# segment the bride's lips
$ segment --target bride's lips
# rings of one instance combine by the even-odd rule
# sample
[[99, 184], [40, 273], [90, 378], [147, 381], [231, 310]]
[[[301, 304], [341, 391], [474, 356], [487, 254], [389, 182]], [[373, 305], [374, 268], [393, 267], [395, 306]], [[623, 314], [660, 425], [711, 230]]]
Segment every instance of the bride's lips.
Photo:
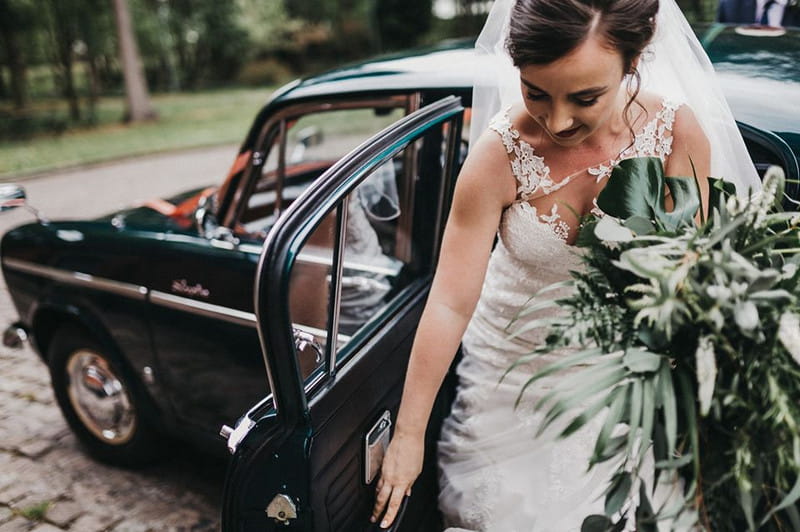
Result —
[[571, 129], [561, 131], [561, 132], [555, 134], [555, 136], [562, 139], [566, 139], [571, 137], [575, 135], [581, 128], [582, 126], [579, 125]]

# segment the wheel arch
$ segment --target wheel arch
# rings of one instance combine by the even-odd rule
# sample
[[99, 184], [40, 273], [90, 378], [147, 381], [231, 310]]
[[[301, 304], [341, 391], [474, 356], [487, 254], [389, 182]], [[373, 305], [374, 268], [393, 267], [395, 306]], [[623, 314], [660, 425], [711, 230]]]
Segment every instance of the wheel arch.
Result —
[[[34, 344], [36, 349], [44, 361], [47, 362], [49, 350], [56, 332], [64, 325], [70, 324], [81, 330], [104, 347], [110, 349], [116, 357], [120, 359], [120, 363], [128, 365], [123, 356], [120, 348], [108, 332], [102, 322], [89, 311], [74, 305], [46, 302], [37, 306], [31, 321]], [[130, 371], [130, 367], [125, 368]]]

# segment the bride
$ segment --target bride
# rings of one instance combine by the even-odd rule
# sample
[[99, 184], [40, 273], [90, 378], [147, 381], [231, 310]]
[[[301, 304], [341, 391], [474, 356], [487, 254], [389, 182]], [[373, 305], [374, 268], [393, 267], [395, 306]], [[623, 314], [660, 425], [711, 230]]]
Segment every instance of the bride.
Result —
[[[661, 157], [668, 176], [698, 176], [717, 175], [736, 182], [741, 192], [759, 183], [706, 56], [673, 0], [497, 0], [478, 42], [478, 50], [495, 55], [498, 71], [484, 74], [475, 84], [471, 150], [459, 176], [435, 278], [413, 347], [395, 432], [382, 466], [372, 519], [387, 528], [422, 468], [425, 429], [435, 395], [461, 342], [463, 357], [457, 368], [459, 383], [451, 414], [443, 426], [439, 444], [440, 506], [446, 526], [481, 531], [579, 530], [584, 517], [603, 513], [603, 496], [611, 466], [587, 468], [601, 418], [567, 439], [555, 439], [559, 426], [540, 434], [541, 415], [531, 406], [558, 381], [541, 382], [514, 407], [524, 382], [537, 367], [525, 366], [504, 375], [517, 358], [545, 339], [539, 330], [511, 338], [507, 328], [519, 308], [540, 288], [564, 279], [581, 264], [574, 246], [581, 216], [597, 210], [595, 201], [616, 162], [634, 156]], [[707, 181], [700, 178], [703, 205], [707, 204]], [[539, 359], [535, 365], [550, 363], [557, 354]]]

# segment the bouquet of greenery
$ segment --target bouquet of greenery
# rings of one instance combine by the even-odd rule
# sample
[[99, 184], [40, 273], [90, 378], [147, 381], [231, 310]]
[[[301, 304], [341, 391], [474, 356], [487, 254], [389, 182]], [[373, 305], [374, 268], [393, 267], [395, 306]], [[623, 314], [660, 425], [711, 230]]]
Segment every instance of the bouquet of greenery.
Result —
[[[555, 420], [569, 415], [562, 437], [571, 434], [599, 415], [605, 418], [595, 444], [592, 465], [611, 460], [614, 472], [605, 495], [605, 515], [588, 516], [583, 531], [622, 530], [630, 520], [642, 532], [660, 528], [726, 530], [800, 530], [800, 514], [795, 504], [800, 497], [800, 242], [800, 213], [780, 211], [785, 177], [778, 168], [767, 172], [761, 192], [741, 200], [728, 182], [710, 179], [710, 214], [695, 223], [700, 204], [696, 179], [664, 177], [659, 158], [636, 158], [619, 163], [597, 203], [607, 216], [586, 218], [578, 242], [583, 249], [584, 271], [572, 272], [570, 297], [553, 301], [546, 299], [545, 289], [520, 311], [520, 318], [552, 305], [564, 311], [538, 320], [515, 320], [509, 330], [515, 335], [534, 327], [549, 327], [546, 343], [519, 361], [520, 365], [541, 354], [566, 349], [568, 354], [532, 375], [526, 387], [544, 377], [569, 369], [555, 389], [536, 403], [546, 413], [544, 429]], [[659, 480], [679, 487], [677, 496], [661, 502], [652, 495]], [[668, 212], [664, 206], [665, 186], [678, 208]]]

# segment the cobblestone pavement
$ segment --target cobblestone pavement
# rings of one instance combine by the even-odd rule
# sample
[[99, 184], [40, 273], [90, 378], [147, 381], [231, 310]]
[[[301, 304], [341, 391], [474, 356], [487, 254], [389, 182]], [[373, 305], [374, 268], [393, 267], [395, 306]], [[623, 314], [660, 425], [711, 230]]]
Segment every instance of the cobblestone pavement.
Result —
[[[219, 508], [225, 463], [191, 451], [172, 453], [170, 459], [140, 471], [129, 471], [98, 464], [84, 454], [63, 419], [52, 394], [47, 369], [32, 349], [12, 350], [0, 346], [0, 532], [110, 532], [211, 531], [219, 529]], [[95, 216], [154, 197], [163, 197], [190, 188], [219, 183], [236, 154], [236, 147], [226, 146], [139, 159], [82, 170], [72, 170], [24, 182], [31, 204], [53, 219]], [[0, 327], [17, 318], [3, 281], [0, 287]], [[18, 210], [0, 215], [0, 233], [33, 218], [29, 213]]]

